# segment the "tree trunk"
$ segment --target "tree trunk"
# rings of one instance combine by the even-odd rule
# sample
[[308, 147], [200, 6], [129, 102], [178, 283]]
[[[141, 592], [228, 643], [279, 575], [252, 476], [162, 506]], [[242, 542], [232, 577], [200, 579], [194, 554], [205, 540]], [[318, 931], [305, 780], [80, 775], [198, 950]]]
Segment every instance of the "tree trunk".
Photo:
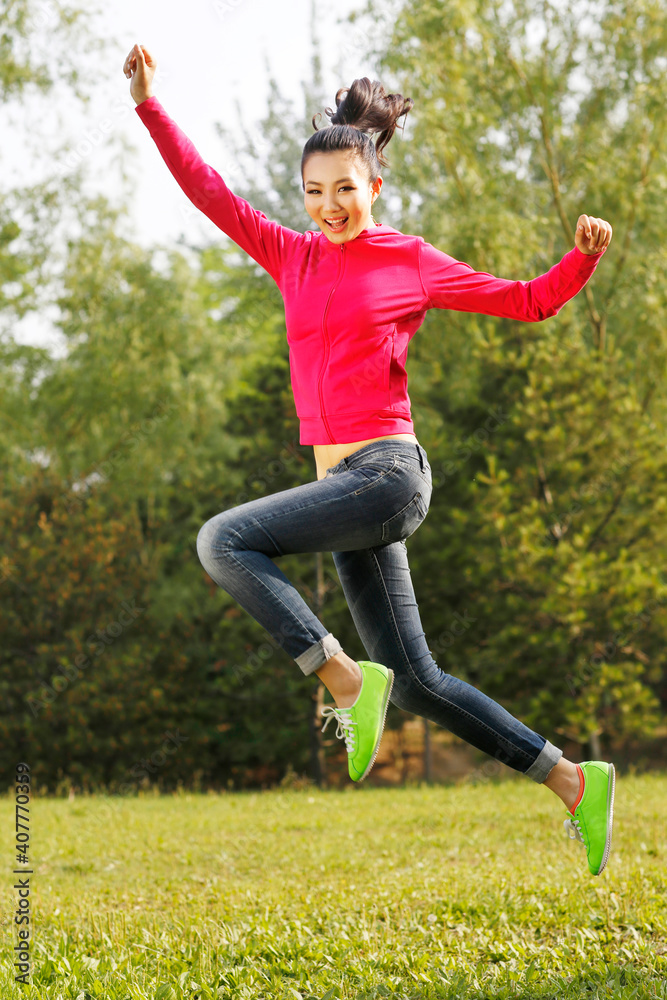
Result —
[[423, 717], [424, 746], [423, 744], [424, 770], [424, 779], [427, 784], [431, 784], [432, 774], [432, 768], [431, 745], [430, 737], [429, 720]]
[[589, 752], [591, 760], [602, 760], [602, 754], [599, 736], [600, 736], [599, 732], [597, 731], [590, 734], [589, 743]]
[[[311, 775], [320, 788], [327, 788], [326, 760], [321, 731], [321, 713], [324, 700], [324, 684], [317, 678], [318, 683], [312, 695], [312, 703], [310, 733], [310, 767]], [[315, 559], [316, 583], [313, 602], [313, 613], [319, 618], [324, 599], [324, 584], [323, 561], [322, 552], [316, 552]]]
[[324, 685], [319, 681], [312, 695], [312, 706], [310, 724], [310, 766], [311, 776], [319, 788], [327, 788], [326, 765], [326, 760], [321, 733], [321, 714], [324, 698]]

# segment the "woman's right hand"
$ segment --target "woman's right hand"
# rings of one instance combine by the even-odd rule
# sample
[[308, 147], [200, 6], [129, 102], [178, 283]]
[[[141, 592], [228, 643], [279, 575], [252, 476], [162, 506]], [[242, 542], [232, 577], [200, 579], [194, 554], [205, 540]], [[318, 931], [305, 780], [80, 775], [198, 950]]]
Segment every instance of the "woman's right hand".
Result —
[[137, 44], [132, 48], [125, 61], [123, 69], [125, 76], [132, 79], [130, 90], [131, 95], [137, 105], [148, 99], [152, 94], [151, 86], [155, 73], [157, 64], [155, 59], [145, 47]]

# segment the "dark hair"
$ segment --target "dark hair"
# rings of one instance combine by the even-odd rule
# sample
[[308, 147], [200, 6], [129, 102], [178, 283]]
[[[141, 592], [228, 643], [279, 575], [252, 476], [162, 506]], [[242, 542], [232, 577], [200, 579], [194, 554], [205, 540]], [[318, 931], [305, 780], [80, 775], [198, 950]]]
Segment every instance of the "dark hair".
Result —
[[[305, 163], [312, 153], [344, 150], [353, 150], [365, 162], [372, 184], [380, 174], [380, 167], [389, 165], [382, 152], [394, 134], [398, 119], [410, 111], [414, 103], [411, 98], [405, 98], [399, 94], [386, 94], [383, 85], [378, 81], [372, 81], [367, 77], [355, 79], [350, 88], [340, 88], [336, 95], [336, 111], [326, 107], [325, 111], [331, 120], [331, 125], [320, 130], [314, 120], [322, 114], [313, 115], [312, 122], [315, 132], [305, 143], [301, 163], [302, 184]], [[374, 145], [370, 135], [378, 131], [379, 136]]]

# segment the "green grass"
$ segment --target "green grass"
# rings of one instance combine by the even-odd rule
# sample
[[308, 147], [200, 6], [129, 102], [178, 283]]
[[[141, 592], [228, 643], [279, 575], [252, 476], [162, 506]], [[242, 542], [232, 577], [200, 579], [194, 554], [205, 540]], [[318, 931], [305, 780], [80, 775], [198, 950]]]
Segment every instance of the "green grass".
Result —
[[10, 924], [17, 897], [13, 885], [13, 798], [0, 798], [4, 852], [2, 997], [135, 999], [236, 998], [278, 1000], [353, 998], [498, 998], [667, 997], [666, 824], [667, 777], [651, 774], [617, 778], [616, 824], [610, 865], [599, 879], [588, 875], [583, 845], [567, 839], [562, 826], [566, 811], [551, 792], [520, 776], [457, 786], [385, 789], [351, 785], [343, 791], [294, 790], [133, 798], [34, 798], [31, 803], [33, 987], [15, 985]]

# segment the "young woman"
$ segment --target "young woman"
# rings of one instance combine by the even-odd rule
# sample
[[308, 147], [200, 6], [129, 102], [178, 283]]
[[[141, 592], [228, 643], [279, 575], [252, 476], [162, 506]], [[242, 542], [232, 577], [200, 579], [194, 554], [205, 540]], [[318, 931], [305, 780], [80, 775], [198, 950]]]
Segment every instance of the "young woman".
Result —
[[[434, 661], [425, 640], [411, 580], [405, 541], [426, 517], [433, 487], [427, 455], [414, 434], [405, 368], [408, 344], [430, 307], [454, 309], [537, 322], [553, 315], [586, 284], [611, 239], [611, 225], [602, 219], [579, 216], [574, 248], [545, 274], [527, 282], [499, 279], [456, 260], [419, 238], [374, 221], [371, 210], [382, 189], [382, 151], [413, 102], [364, 77], [338, 92], [331, 127], [315, 131], [305, 144], [301, 164], [305, 209], [320, 230], [301, 233], [278, 225], [232, 192], [165, 111], [150, 89], [157, 63], [144, 46], [135, 45], [123, 64], [137, 111], [182, 190], [198, 208], [271, 275], [284, 298], [292, 386], [300, 428], [300, 443], [314, 446], [317, 481], [239, 505], [214, 516], [199, 531], [196, 550], [207, 573], [270, 633], [306, 675], [317, 673], [336, 703], [323, 709], [326, 720], [337, 719], [337, 736], [346, 742], [350, 778], [358, 782], [368, 774], [377, 755], [389, 701], [446, 728], [479, 749], [551, 789], [566, 804], [568, 834], [585, 844], [590, 872], [598, 876], [607, 863], [611, 842], [614, 788], [614, 765], [598, 761], [570, 763], [556, 746], [521, 723], [479, 690], [442, 670]], [[369, 660], [354, 661], [321, 623], [274, 561], [284, 554], [331, 551], [350, 611]]]

